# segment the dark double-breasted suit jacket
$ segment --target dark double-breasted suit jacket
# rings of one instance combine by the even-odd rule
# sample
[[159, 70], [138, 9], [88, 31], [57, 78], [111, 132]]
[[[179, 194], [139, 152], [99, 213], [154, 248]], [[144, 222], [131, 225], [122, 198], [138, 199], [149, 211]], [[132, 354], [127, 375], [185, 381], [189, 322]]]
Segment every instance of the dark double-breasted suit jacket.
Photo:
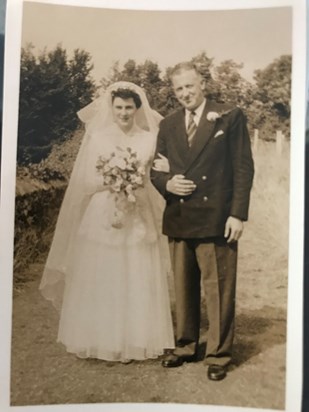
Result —
[[[170, 169], [169, 173], [151, 171], [151, 179], [153, 184], [166, 200], [166, 206], [163, 218], [163, 233], [169, 237], [186, 239], [215, 237], [223, 235], [227, 218], [232, 215], [246, 222], [248, 215], [249, 201], [254, 169], [249, 136], [246, 124], [246, 119], [241, 109], [207, 100], [191, 148], [187, 141], [184, 108], [168, 116], [161, 122], [158, 137], [156, 153], [160, 153], [168, 158]], [[197, 186], [195, 191], [189, 196], [177, 196], [166, 191], [166, 182], [175, 174], [180, 174], [193, 181]]]

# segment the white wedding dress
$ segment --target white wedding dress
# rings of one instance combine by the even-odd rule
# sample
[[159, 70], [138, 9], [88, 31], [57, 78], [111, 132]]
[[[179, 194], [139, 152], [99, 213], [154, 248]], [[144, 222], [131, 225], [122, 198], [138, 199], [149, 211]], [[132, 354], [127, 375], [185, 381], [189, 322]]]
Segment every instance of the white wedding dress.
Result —
[[[174, 341], [169, 299], [167, 273], [169, 266], [167, 251], [167, 240], [162, 237], [158, 213], [161, 214], [159, 204], [162, 200], [152, 187], [147, 172], [145, 188], [138, 190], [136, 205], [125, 216], [123, 228], [114, 228], [112, 224], [115, 205], [115, 194], [101, 190], [102, 182], [96, 171], [96, 162], [99, 155], [108, 155], [118, 146], [136, 151], [138, 159], [149, 169], [153, 149], [147, 132], [135, 127], [128, 137], [115, 125], [109, 129], [110, 139], [97, 139], [94, 152], [88, 156], [86, 179], [88, 183], [89, 199], [78, 228], [74, 237], [70, 242], [70, 258], [68, 262], [62, 303], [58, 337], [58, 341], [63, 343], [68, 351], [76, 354], [80, 357], [92, 357], [112, 361], [154, 358], [162, 354], [165, 348], [174, 348]], [[158, 199], [157, 205], [154, 199]]]

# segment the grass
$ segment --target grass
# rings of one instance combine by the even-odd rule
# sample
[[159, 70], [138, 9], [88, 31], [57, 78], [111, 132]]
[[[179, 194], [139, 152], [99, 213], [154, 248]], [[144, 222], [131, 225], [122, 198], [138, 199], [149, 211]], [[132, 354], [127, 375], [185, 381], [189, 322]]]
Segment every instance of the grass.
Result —
[[286, 254], [288, 245], [289, 209], [289, 145], [287, 142], [281, 154], [277, 154], [275, 144], [271, 142], [265, 142], [261, 141], [258, 150], [254, 155], [255, 165], [256, 170], [251, 202], [252, 220], [256, 230], [266, 232], [269, 243], [275, 246], [274, 250], [275, 254]]
[[259, 149], [254, 155], [256, 173], [251, 198], [250, 215], [249, 220], [246, 224], [244, 233], [240, 243], [239, 280], [239, 296], [237, 302], [240, 307], [250, 308], [255, 307], [260, 308], [266, 305], [273, 307], [286, 308], [287, 284], [288, 246], [289, 210], [289, 148], [287, 144], [281, 156], [277, 156], [274, 143], [260, 142]]

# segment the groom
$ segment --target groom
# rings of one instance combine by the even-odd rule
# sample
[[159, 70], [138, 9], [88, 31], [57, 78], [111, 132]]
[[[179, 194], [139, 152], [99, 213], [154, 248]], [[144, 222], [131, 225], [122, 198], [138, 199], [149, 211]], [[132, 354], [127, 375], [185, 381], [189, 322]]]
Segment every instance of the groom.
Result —
[[[156, 158], [151, 174], [153, 184], [166, 200], [166, 206], [163, 219], [163, 233], [169, 237], [172, 262], [175, 276], [176, 311], [176, 349], [166, 356], [162, 363], [164, 367], [177, 367], [187, 362], [196, 360], [199, 340], [201, 287], [202, 282], [206, 300], [209, 325], [207, 337], [206, 360], [208, 367], [208, 378], [212, 380], [222, 380], [226, 375], [226, 369], [231, 360], [234, 331], [236, 275], [237, 257], [237, 242], [243, 232], [243, 222], [247, 220], [250, 194], [254, 171], [249, 137], [244, 114], [239, 108], [210, 101], [204, 97], [205, 81], [193, 63], [180, 63], [172, 71], [170, 76], [175, 95], [183, 108], [166, 117], [161, 123], [157, 141]], [[169, 161], [169, 172], [156, 171], [156, 162], [161, 162], [164, 155]]]

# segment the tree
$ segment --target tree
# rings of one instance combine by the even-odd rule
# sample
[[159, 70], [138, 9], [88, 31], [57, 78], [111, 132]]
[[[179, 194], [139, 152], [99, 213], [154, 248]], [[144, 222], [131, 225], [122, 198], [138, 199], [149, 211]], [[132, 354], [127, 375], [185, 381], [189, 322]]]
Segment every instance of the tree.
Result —
[[255, 99], [256, 100], [263, 104], [263, 112], [261, 115], [260, 124], [268, 125], [267, 126], [269, 133], [273, 133], [278, 129], [282, 130], [285, 134], [289, 135], [290, 125], [290, 115], [291, 109], [290, 105], [291, 95], [291, 66], [292, 60], [290, 55], [283, 55], [276, 59], [264, 69], [255, 71], [255, 77], [256, 87], [254, 95]]
[[[212, 58], [203, 50], [200, 54], [192, 57], [191, 62], [195, 63], [199, 71], [205, 80], [206, 86], [205, 94], [207, 98], [213, 99], [219, 102], [228, 102], [238, 105], [244, 109], [248, 119], [248, 124], [250, 129], [256, 128], [260, 129], [260, 137], [267, 139], [272, 138], [276, 130], [280, 129], [288, 135], [289, 131], [290, 101], [291, 56], [281, 56], [264, 69], [255, 71], [255, 84], [248, 81], [240, 74], [244, 64], [228, 59], [215, 66]], [[152, 108], [165, 116], [181, 106], [176, 98], [170, 80], [171, 67], [167, 68], [163, 74], [157, 63], [147, 60], [140, 64], [130, 59], [121, 67], [118, 61], [112, 66], [108, 77], [102, 79], [101, 84], [104, 91], [111, 83], [122, 80], [133, 82], [144, 88]]]
[[133, 59], [129, 59], [124, 65], [122, 70], [120, 70], [120, 66], [119, 61], [116, 61], [111, 68], [109, 76], [101, 79], [100, 83], [104, 90], [111, 84], [115, 82], [122, 81], [126, 81], [134, 83], [141, 86], [142, 79], [141, 81], [140, 70], [136, 63]]
[[219, 87], [218, 99], [227, 102], [231, 102], [239, 105], [243, 107], [247, 107], [251, 99], [250, 99], [247, 92], [250, 92], [250, 83], [241, 76], [240, 71], [243, 67], [243, 63], [237, 63], [230, 59], [222, 62], [214, 69], [214, 78]]
[[205, 51], [204, 51], [199, 54], [191, 59], [191, 62], [194, 63], [204, 79], [206, 84], [205, 95], [209, 98], [216, 100], [218, 100], [219, 93], [220, 87], [218, 83], [215, 80], [212, 75], [213, 67], [214, 69], [213, 58], [208, 57]]
[[163, 85], [163, 82], [161, 78], [161, 72], [159, 68], [157, 63], [155, 63], [150, 60], [146, 60], [144, 63], [139, 65], [138, 67], [140, 79], [140, 86], [144, 88], [150, 105], [154, 109], [160, 111], [162, 104], [160, 92]]
[[263, 70], [255, 70], [255, 79], [257, 88], [256, 93], [256, 97], [270, 108], [276, 110], [278, 116], [286, 117], [290, 115], [291, 84], [291, 55], [283, 55], [277, 59]]
[[92, 78], [91, 73], [94, 67], [91, 63], [91, 58], [89, 53], [83, 50], [76, 49], [73, 56], [69, 62], [70, 79], [71, 89], [71, 94], [73, 97], [72, 103], [75, 105], [74, 110], [75, 114], [80, 108], [85, 106], [92, 100], [96, 87]]
[[90, 102], [95, 91], [96, 87], [90, 75], [92, 68], [90, 54], [80, 50], [75, 50], [72, 59], [68, 60], [67, 53], [59, 44], [54, 50], [49, 52], [45, 50], [35, 57], [32, 44], [22, 49], [21, 58], [20, 89], [18, 142], [18, 159], [19, 163], [39, 162], [42, 158], [46, 157], [55, 141], [60, 141], [66, 138], [71, 132], [75, 130], [79, 123], [76, 113], [79, 109]]
[[104, 91], [110, 85], [115, 82], [124, 81], [132, 82], [144, 89], [151, 107], [164, 115], [166, 114], [165, 86], [165, 82], [161, 77], [161, 71], [157, 63], [147, 59], [143, 63], [137, 64], [134, 60], [130, 59], [124, 64], [122, 70], [118, 61], [113, 64], [110, 70], [108, 77], [102, 78], [100, 83]]

